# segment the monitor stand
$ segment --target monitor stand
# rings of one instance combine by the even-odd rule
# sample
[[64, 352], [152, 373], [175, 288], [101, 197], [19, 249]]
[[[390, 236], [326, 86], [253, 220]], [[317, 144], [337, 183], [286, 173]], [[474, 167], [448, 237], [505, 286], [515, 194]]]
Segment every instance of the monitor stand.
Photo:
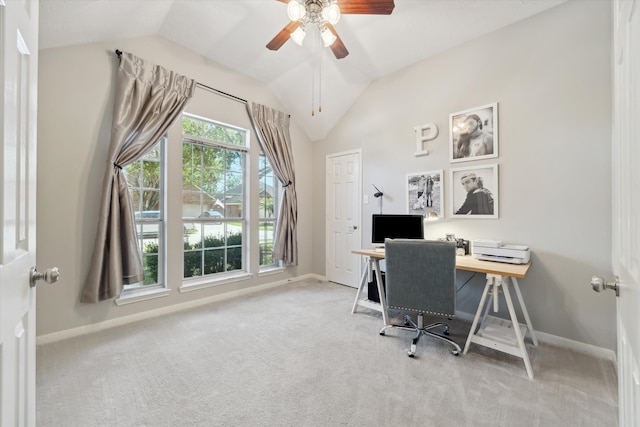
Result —
[[385, 247], [384, 243], [380, 244], [381, 243], [375, 243], [377, 244], [373, 244], [375, 253], [376, 252], [383, 252], [385, 251]]

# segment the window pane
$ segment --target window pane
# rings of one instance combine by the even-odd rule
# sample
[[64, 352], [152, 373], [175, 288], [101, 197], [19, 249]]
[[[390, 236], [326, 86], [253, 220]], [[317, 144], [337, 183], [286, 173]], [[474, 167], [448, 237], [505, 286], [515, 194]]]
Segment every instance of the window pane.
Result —
[[225, 271], [225, 253], [224, 248], [220, 249], [210, 249], [205, 251], [204, 256], [204, 263], [205, 269], [204, 274], [209, 274], [220, 273]]
[[231, 229], [227, 231], [227, 270], [239, 270], [243, 268], [242, 262], [243, 258], [242, 256], [243, 244], [242, 234], [241, 230], [235, 230]]
[[131, 181], [127, 177], [127, 181], [129, 185], [129, 191], [131, 195], [132, 199], [132, 204], [137, 218], [141, 216], [142, 208], [141, 199], [142, 199], [140, 190], [132, 185]]
[[183, 144], [183, 189], [187, 190], [191, 188], [195, 185], [199, 184], [199, 179], [196, 179], [196, 176], [194, 172], [194, 165], [199, 164], [194, 157], [198, 155], [193, 151], [198, 148], [192, 144]]
[[225, 216], [228, 218], [243, 218], [243, 205], [244, 203], [242, 175], [231, 173], [227, 174], [225, 197]]
[[217, 224], [204, 224], [205, 234], [205, 248], [220, 247], [225, 246], [224, 231], [226, 225], [222, 223]]
[[189, 224], [185, 223], [186, 234], [188, 232], [187, 241], [190, 245], [198, 248], [202, 247], [202, 223], [193, 221], [195, 222]]
[[183, 133], [188, 136], [198, 137], [200, 139], [205, 139], [214, 142], [239, 146], [243, 147], [247, 147], [247, 130], [233, 127], [198, 118], [193, 116], [183, 115]]
[[142, 177], [143, 179], [142, 186], [148, 188], [159, 188], [160, 176], [160, 163], [156, 161], [155, 162], [145, 161], [142, 163], [143, 171]]
[[227, 271], [238, 270], [242, 270], [242, 247], [237, 247], [235, 248], [229, 248], [227, 251]]
[[[144, 276], [144, 285], [149, 285], [158, 283], [158, 254], [154, 255], [147, 255], [143, 256]], [[157, 250], [157, 244], [156, 247]], [[144, 248], [147, 249], [147, 247]]]
[[146, 189], [142, 191], [142, 205], [143, 219], [160, 219], [160, 193], [159, 189], [153, 190]]
[[201, 208], [202, 203], [201, 200], [201, 193], [194, 191], [188, 191], [184, 190], [182, 195], [183, 199], [182, 204], [182, 218], [197, 218], [202, 213]]
[[201, 260], [201, 251], [193, 251], [187, 250], [187, 244], [185, 244], [184, 260], [183, 277], [186, 278], [201, 276], [202, 275]]
[[242, 160], [243, 158], [243, 154], [239, 152], [230, 152], [227, 158], [227, 170], [237, 173], [242, 174], [243, 168]]
[[267, 266], [273, 264], [272, 256], [274, 240], [273, 241], [274, 231], [274, 222], [270, 221], [261, 221], [259, 227], [260, 260], [260, 266]]

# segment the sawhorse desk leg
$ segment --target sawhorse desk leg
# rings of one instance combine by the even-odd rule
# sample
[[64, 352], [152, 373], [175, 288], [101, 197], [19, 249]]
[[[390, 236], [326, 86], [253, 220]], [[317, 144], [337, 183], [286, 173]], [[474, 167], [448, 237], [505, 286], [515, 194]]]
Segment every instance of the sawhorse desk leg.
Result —
[[365, 263], [364, 262], [361, 275], [359, 285], [353, 305], [351, 314], [352, 313], [353, 315], [356, 311], [358, 304], [359, 306], [359, 301], [365, 285], [369, 276], [370, 265], [369, 261]]
[[[509, 277], [487, 273], [487, 281], [464, 348], [463, 354], [466, 354], [472, 342], [504, 352], [522, 358], [529, 378], [533, 378], [533, 372], [523, 338], [528, 328], [534, 345], [538, 346], [538, 341], [533, 328], [516, 279], [512, 278], [516, 295], [526, 321], [526, 329], [521, 328], [516, 315], [509, 288]], [[502, 287], [511, 321], [511, 325], [507, 328], [502, 327], [503, 331], [507, 329], [512, 329], [516, 337], [516, 343], [511, 343], [502, 336], [483, 333], [484, 326], [489, 308], [493, 302], [494, 313], [498, 311], [498, 295], [499, 287]], [[480, 325], [477, 332], [478, 322]]]
[[[354, 314], [358, 306], [362, 306], [382, 313], [383, 321], [385, 326], [389, 325], [386, 300], [382, 279], [379, 262], [378, 258], [367, 257], [367, 262], [363, 264], [363, 268], [360, 280], [360, 284], [356, 294], [351, 313]], [[368, 278], [370, 277], [371, 270], [373, 270], [376, 277], [378, 293], [380, 300], [380, 304], [361, 297]]]

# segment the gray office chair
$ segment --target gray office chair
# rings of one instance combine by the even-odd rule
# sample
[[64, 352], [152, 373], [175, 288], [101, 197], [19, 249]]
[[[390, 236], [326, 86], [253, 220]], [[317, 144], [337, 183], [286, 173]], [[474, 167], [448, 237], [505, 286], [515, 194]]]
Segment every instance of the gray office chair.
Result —
[[449, 334], [449, 327], [445, 323], [439, 322], [424, 326], [424, 313], [453, 318], [455, 314], [456, 292], [455, 278], [456, 272], [455, 244], [450, 242], [406, 239], [387, 239], [385, 243], [386, 277], [386, 298], [388, 308], [417, 313], [417, 324], [410, 315], [404, 315], [404, 325], [387, 325], [380, 331], [380, 335], [385, 335], [386, 329], [395, 328], [417, 332], [408, 353], [409, 357], [414, 357], [418, 340], [421, 335], [427, 335], [446, 341], [454, 346], [452, 354], [457, 355], [461, 353], [459, 345], [446, 336], [434, 333], [431, 329], [442, 328], [445, 335]]

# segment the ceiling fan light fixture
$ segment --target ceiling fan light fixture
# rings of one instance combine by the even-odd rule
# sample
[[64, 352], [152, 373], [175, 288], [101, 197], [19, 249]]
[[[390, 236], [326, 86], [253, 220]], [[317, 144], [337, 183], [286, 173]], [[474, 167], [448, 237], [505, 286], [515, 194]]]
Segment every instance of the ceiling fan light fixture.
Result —
[[306, 31], [303, 26], [299, 26], [296, 30], [291, 33], [290, 38], [297, 44], [301, 46], [306, 35]]
[[339, 6], [335, 3], [331, 3], [323, 8], [322, 13], [323, 19], [333, 25], [337, 24], [340, 18], [340, 10]]
[[337, 38], [327, 27], [323, 25], [320, 29], [321, 36], [325, 47], [329, 47], [330, 46], [335, 42]]
[[287, 7], [287, 12], [288, 16], [291, 21], [300, 21], [305, 17], [306, 13], [306, 9], [303, 4], [296, 0], [290, 0]]

